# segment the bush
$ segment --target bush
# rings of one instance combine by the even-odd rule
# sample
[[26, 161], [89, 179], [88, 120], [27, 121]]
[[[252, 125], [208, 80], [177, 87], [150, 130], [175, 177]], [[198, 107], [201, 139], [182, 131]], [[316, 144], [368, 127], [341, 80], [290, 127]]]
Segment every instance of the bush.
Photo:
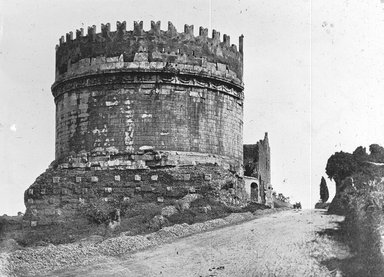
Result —
[[98, 224], [105, 224], [107, 223], [115, 217], [117, 207], [119, 207], [119, 204], [114, 201], [108, 202], [106, 202], [102, 200], [97, 200], [90, 203], [83, 205], [82, 209], [81, 210], [83, 214], [90, 222]]

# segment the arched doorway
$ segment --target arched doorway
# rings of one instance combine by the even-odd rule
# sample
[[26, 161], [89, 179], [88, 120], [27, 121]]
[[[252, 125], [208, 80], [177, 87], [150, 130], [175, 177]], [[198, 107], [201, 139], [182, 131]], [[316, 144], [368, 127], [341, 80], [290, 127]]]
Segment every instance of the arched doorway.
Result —
[[258, 202], [258, 184], [254, 182], [251, 183], [251, 188], [250, 193], [251, 201]]

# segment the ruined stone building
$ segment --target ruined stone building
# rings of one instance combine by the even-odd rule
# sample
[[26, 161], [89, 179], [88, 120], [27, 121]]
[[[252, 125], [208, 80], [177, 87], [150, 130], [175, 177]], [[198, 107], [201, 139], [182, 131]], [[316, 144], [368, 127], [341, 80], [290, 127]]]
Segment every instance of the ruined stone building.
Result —
[[253, 200], [265, 204], [270, 196], [266, 194], [270, 194], [272, 189], [271, 180], [270, 157], [270, 149], [268, 137], [268, 133], [265, 133], [264, 139], [259, 141], [255, 144], [246, 144], [243, 146], [244, 168], [244, 177], [246, 185], [246, 189], [250, 196], [251, 200]]
[[[73, 216], [83, 204], [100, 199], [104, 201], [133, 201], [151, 202], [162, 205], [192, 192], [202, 190], [207, 186], [216, 190], [221, 201], [232, 204], [238, 204], [244, 201], [243, 160], [243, 37], [240, 35], [238, 47], [230, 43], [230, 37], [213, 30], [210, 38], [207, 29], [201, 27], [196, 37], [193, 25], [184, 25], [184, 31], [179, 33], [170, 21], [165, 31], [160, 28], [160, 22], [151, 22], [151, 30], [143, 31], [143, 22], [134, 22], [133, 30], [127, 31], [125, 22], [117, 22], [116, 31], [111, 31], [110, 24], [101, 24], [101, 32], [96, 32], [96, 26], [88, 27], [86, 35], [81, 28], [73, 37], [72, 32], [61, 38], [56, 50], [56, 78], [52, 88], [56, 111], [56, 158], [48, 170], [39, 176], [25, 192], [26, 218], [34, 225], [47, 224], [53, 221], [65, 220]], [[262, 186], [269, 185], [269, 147], [267, 137], [257, 144], [244, 146], [247, 165], [245, 173], [258, 177]], [[256, 166], [248, 165], [251, 159]], [[260, 158], [255, 160], [257, 152]]]

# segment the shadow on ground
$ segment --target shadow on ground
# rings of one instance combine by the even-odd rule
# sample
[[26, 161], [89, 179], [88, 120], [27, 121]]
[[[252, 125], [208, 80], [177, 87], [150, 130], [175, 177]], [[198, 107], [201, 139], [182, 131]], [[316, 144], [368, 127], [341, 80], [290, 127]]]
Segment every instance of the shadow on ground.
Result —
[[[336, 229], [327, 229], [317, 232], [319, 236], [326, 236], [331, 239], [349, 246], [352, 256], [343, 259], [335, 258], [331, 258], [320, 262], [327, 267], [329, 271], [334, 272], [336, 277], [336, 272], [341, 272], [342, 276], [355, 277], [380, 277], [384, 276], [383, 266], [383, 258], [379, 250], [378, 252], [376, 247], [371, 247], [374, 245], [376, 246], [380, 243], [374, 234], [368, 234], [370, 233], [363, 234], [356, 232], [345, 220], [342, 222], [334, 222], [338, 225]], [[362, 238], [367, 244], [362, 244], [361, 242]]]

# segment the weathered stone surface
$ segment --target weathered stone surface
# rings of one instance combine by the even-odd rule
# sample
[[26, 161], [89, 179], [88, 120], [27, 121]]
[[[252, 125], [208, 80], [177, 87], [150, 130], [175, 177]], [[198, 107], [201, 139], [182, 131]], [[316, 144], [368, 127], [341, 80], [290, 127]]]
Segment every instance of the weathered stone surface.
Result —
[[161, 214], [162, 215], [168, 217], [178, 212], [175, 206], [167, 206], [163, 208], [162, 207]]
[[[188, 209], [191, 202], [199, 198], [199, 194], [195, 193], [203, 190], [208, 186], [216, 192], [218, 199], [228, 204], [236, 203], [236, 199], [242, 199], [244, 195], [244, 188], [240, 178], [235, 178], [234, 174], [218, 166], [211, 165], [207, 166], [199, 165], [192, 168], [170, 168], [148, 169], [140, 171], [141, 181], [134, 181], [138, 171], [132, 170], [83, 171], [82, 176], [82, 181], [78, 183], [73, 181], [80, 172], [64, 171], [60, 169], [50, 169], [41, 175], [29, 189], [33, 189], [33, 195], [27, 194], [25, 219], [38, 222], [36, 224], [70, 220], [79, 210], [82, 204], [86, 205], [98, 200], [114, 203], [116, 202], [145, 201], [156, 203], [168, 206], [176, 199], [180, 200], [181, 209]], [[193, 187], [186, 185], [184, 179], [176, 179], [172, 177], [178, 174], [182, 176], [187, 173], [193, 181]], [[59, 191], [53, 189], [53, 175], [61, 178]], [[230, 193], [221, 187], [223, 183], [237, 183]], [[154, 182], [150, 177], [154, 175], [158, 175], [158, 181]], [[205, 174], [211, 174], [212, 180], [205, 180]], [[99, 182], [92, 182], [92, 177], [96, 177]], [[120, 181], [115, 180], [116, 175], [120, 175]], [[189, 189], [194, 188], [194, 192]]]
[[[258, 194], [261, 199], [261, 203], [265, 204], [267, 196], [266, 192], [272, 190], [271, 182], [270, 153], [270, 148], [269, 144], [268, 133], [265, 133], [265, 136], [263, 140], [261, 140], [255, 144], [245, 145], [243, 147], [244, 166], [245, 170], [244, 175], [246, 176], [253, 177], [257, 179], [257, 186]], [[250, 191], [251, 187], [246, 190]]]
[[153, 229], [157, 230], [163, 227], [169, 221], [162, 215], [157, 215], [150, 221], [149, 226], [152, 230]]
[[[188, 152], [195, 153], [201, 161], [204, 154], [216, 155], [239, 170], [242, 162], [242, 140], [243, 90], [241, 81], [243, 52], [229, 45], [227, 40], [220, 42], [219, 38], [212, 38], [212, 45], [208, 43], [211, 39], [207, 37], [202, 40], [190, 34], [181, 33], [178, 40], [167, 36], [163, 32], [153, 33], [143, 31], [139, 46], [135, 36], [128, 32], [121, 36], [116, 32], [110, 32], [111, 40], [106, 41], [102, 34], [93, 34], [92, 42], [80, 36], [69, 43], [63, 42], [58, 48], [56, 54], [57, 70], [56, 81], [52, 88], [57, 108], [56, 145], [56, 159], [63, 159], [72, 155], [72, 162], [62, 162], [60, 168], [87, 167], [86, 159], [79, 159], [80, 154], [93, 157], [128, 154], [135, 152], [154, 150]], [[164, 160], [165, 164], [153, 163], [158, 158], [150, 152], [133, 157], [134, 162], [127, 169], [145, 169], [148, 163], [153, 166], [196, 165], [196, 159], [181, 158], [178, 162]], [[107, 164], [95, 164], [91, 169], [96, 170], [119, 165], [107, 160]], [[167, 51], [160, 51], [168, 42]], [[83, 78], [72, 78], [80, 75]], [[102, 74], [108, 70], [108, 75]]]
[[[179, 33], [173, 28], [163, 32], [157, 24], [148, 32], [144, 31], [141, 23], [136, 23], [133, 31], [126, 31], [125, 23], [119, 23], [116, 33], [104, 26], [102, 33], [97, 34], [94, 27], [90, 28], [88, 35], [84, 36], [79, 32], [74, 40], [69, 35], [66, 40], [61, 40], [56, 52], [56, 79], [52, 87], [56, 108], [56, 159], [50, 168], [38, 178], [25, 194], [26, 219], [36, 221], [38, 225], [56, 221], [66, 221], [77, 215], [81, 206], [101, 200], [110, 203], [142, 201], [168, 207], [171, 201], [180, 200], [182, 208], [188, 208], [197, 191], [215, 191], [217, 198], [224, 202], [239, 204], [244, 197], [242, 170], [243, 86], [242, 82], [243, 64], [242, 37], [239, 42], [239, 50], [229, 43], [228, 36], [222, 42], [218, 32], [211, 39], [207, 35], [194, 37], [191, 25], [185, 33]], [[223, 183], [236, 183], [233, 191], [222, 190]], [[161, 224], [161, 219], [157, 219], [157, 224]]]

